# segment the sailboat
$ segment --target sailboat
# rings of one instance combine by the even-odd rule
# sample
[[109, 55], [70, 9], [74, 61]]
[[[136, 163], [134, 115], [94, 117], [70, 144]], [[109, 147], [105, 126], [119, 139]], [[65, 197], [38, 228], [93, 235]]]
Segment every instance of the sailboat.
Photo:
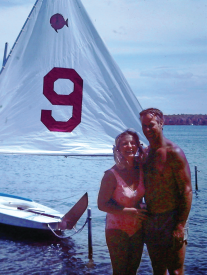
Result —
[[[115, 137], [122, 131], [128, 128], [134, 128], [139, 135], [141, 141], [145, 146], [147, 142], [142, 132], [139, 114], [142, 108], [118, 66], [114, 61], [92, 23], [85, 9], [80, 0], [37, 0], [34, 5], [9, 54], [5, 50], [3, 64], [0, 77], [0, 154], [27, 154], [61, 156], [107, 156], [112, 155], [112, 147]], [[41, 207], [29, 199], [22, 198], [17, 194], [8, 195], [2, 194], [0, 208], [0, 222], [15, 220], [17, 213], [23, 217], [31, 215], [38, 216], [42, 220], [53, 219], [52, 225], [53, 229], [68, 229], [67, 225], [63, 225], [62, 220], [67, 224], [74, 214], [59, 215], [54, 210], [42, 209], [48, 216], [41, 214]], [[83, 213], [87, 203], [87, 195], [86, 194], [78, 205]], [[14, 212], [13, 218], [6, 212], [5, 207]], [[47, 221], [42, 227], [48, 230]], [[3, 215], [8, 217], [3, 219]]]

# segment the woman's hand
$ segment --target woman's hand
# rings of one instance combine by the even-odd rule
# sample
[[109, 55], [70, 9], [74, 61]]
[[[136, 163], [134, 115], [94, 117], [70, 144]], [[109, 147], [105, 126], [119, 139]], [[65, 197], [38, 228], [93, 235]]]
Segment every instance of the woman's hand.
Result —
[[130, 208], [125, 207], [122, 211], [122, 213], [124, 213], [134, 217], [134, 216], [143, 221], [147, 219], [147, 210], [144, 209]]

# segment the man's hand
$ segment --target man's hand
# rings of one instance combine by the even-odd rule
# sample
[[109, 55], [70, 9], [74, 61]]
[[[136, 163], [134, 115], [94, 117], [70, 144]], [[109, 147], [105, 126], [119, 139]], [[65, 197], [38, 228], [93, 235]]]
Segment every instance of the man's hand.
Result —
[[173, 232], [173, 250], [180, 250], [182, 248], [184, 241], [184, 226], [182, 224], [178, 224], [180, 225], [177, 225]]

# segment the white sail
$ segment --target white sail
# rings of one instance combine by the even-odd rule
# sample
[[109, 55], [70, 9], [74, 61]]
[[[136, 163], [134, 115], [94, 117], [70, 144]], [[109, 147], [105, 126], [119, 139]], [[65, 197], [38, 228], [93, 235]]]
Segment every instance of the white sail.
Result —
[[141, 107], [137, 99], [131, 90], [125, 78], [107, 50], [103, 42], [91, 22], [80, 0], [39, 0], [34, 7], [12, 51], [0, 76], [0, 153], [41, 154], [64, 155], [105, 155], [112, 154], [112, 147], [115, 137], [122, 131], [128, 128], [134, 128], [138, 133], [142, 142], [146, 145], [146, 140], [142, 132], [139, 117]]

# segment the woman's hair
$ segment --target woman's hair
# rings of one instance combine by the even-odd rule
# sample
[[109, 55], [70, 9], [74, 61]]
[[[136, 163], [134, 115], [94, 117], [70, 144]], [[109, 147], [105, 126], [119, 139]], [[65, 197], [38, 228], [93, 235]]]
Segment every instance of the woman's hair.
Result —
[[136, 141], [138, 148], [140, 144], [139, 137], [135, 130], [131, 128], [126, 130], [125, 131], [118, 135], [115, 139], [115, 144], [118, 151], [120, 147], [120, 142], [123, 137], [127, 135], [131, 135], [134, 139]]
[[158, 122], [160, 123], [161, 122], [165, 123], [164, 122], [164, 116], [162, 112], [163, 111], [158, 110], [160, 109], [153, 108], [150, 108], [146, 109], [140, 112], [140, 117], [141, 119], [143, 115], [144, 116], [148, 114], [152, 114], [151, 115], [156, 117]]
[[[133, 137], [137, 145], [138, 149], [138, 150], [136, 154], [137, 158], [138, 156], [138, 155], [143, 153], [143, 149], [140, 143], [139, 137], [135, 130], [131, 128], [126, 130], [120, 134], [115, 138], [115, 146], [113, 147], [114, 159], [118, 168], [121, 170], [123, 170], [127, 165], [127, 161], [123, 156], [120, 151], [120, 143], [123, 137], [129, 135]], [[136, 163], [136, 160], [135, 161]]]

